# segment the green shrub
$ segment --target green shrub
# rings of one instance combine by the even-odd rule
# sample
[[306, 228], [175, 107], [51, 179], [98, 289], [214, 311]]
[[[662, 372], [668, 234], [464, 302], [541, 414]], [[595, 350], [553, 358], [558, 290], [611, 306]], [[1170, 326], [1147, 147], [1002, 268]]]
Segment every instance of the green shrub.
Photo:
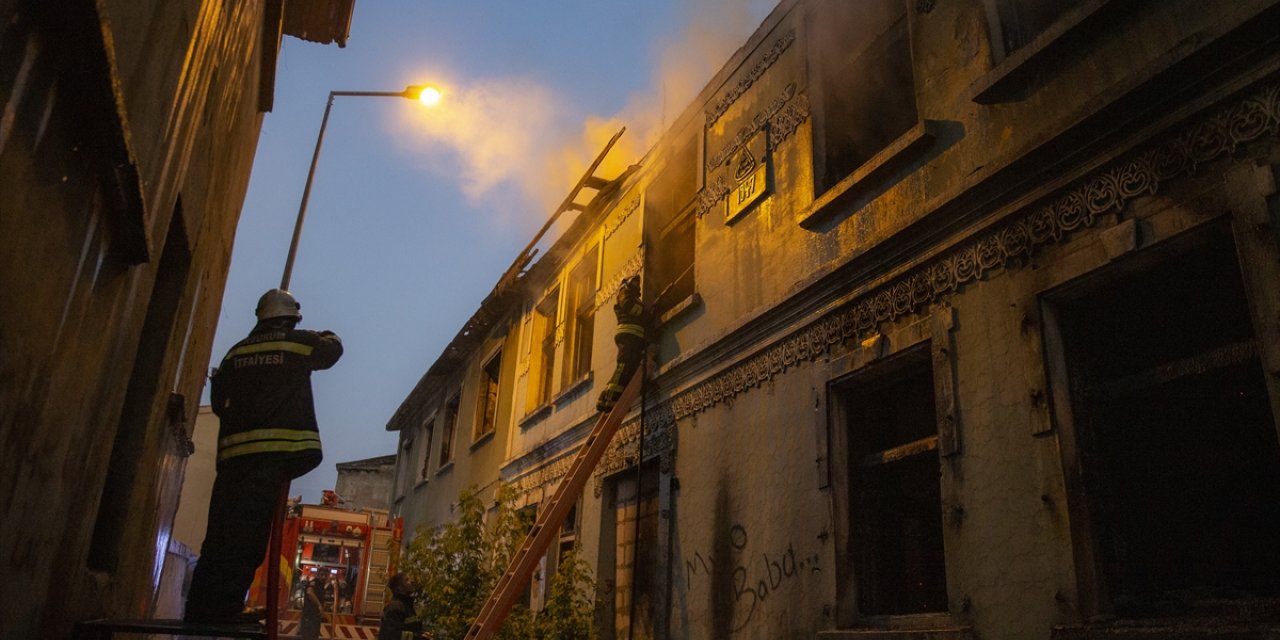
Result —
[[[420, 526], [405, 549], [398, 550], [397, 571], [407, 574], [416, 588], [417, 610], [426, 630], [437, 640], [462, 640], [533, 523], [527, 513], [512, 509], [516, 491], [510, 485], [500, 484], [495, 492], [495, 501], [489, 512], [489, 523], [486, 527], [485, 507], [477, 489], [473, 487], [460, 492], [454, 520], [432, 529]], [[534, 615], [524, 603], [518, 603], [507, 617], [497, 637], [503, 640], [595, 640], [598, 635], [594, 627], [594, 585], [589, 567], [574, 548], [561, 562], [550, 585], [544, 610]]]

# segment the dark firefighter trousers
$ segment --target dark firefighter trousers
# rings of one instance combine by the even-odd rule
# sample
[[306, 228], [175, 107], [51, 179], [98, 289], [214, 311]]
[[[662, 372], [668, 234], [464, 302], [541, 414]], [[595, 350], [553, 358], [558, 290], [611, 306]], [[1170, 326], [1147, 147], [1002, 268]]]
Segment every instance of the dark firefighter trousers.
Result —
[[227, 620], [243, 611], [245, 598], [257, 568], [264, 561], [278, 496], [287, 487], [291, 477], [289, 469], [260, 461], [256, 464], [226, 464], [219, 468], [212, 491], [207, 529], [186, 602], [185, 619], [189, 621], [212, 621]]
[[645, 341], [636, 335], [619, 333], [615, 337], [615, 343], [617, 347], [617, 363], [614, 373], [601, 393], [597, 405], [597, 410], [601, 412], [609, 412], [617, 402], [625, 387], [635, 373], [639, 366], [644, 353]]

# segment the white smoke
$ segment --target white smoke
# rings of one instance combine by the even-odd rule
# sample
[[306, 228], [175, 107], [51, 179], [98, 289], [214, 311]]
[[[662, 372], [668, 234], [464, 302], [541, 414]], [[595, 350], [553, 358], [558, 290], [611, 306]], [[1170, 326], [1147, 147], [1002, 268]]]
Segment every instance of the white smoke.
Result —
[[[445, 97], [429, 114], [405, 112], [407, 121], [394, 124], [402, 132], [406, 126], [419, 134], [402, 141], [408, 146], [432, 145], [432, 150], [447, 149], [447, 153], [428, 153], [431, 170], [456, 177], [470, 201], [479, 203], [514, 190], [535, 216], [547, 215], [562, 200], [611, 136], [624, 126], [628, 129], [596, 174], [610, 178], [640, 158], [754, 30], [778, 0], [690, 0], [682, 4], [686, 25], [667, 40], [653, 43], [655, 65], [647, 87], [633, 95], [616, 115], [581, 114], [562, 97], [570, 92], [522, 78], [496, 78], [440, 83]], [[450, 74], [436, 70], [425, 77], [447, 78]]]

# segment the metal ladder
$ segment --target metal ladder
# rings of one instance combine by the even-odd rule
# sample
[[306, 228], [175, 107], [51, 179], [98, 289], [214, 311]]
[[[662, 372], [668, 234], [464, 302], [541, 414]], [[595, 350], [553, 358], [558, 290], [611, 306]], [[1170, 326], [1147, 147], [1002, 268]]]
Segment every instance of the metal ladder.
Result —
[[639, 395], [642, 384], [644, 367], [640, 367], [635, 373], [611, 411], [601, 416], [578, 452], [575, 459], [545, 509], [541, 509], [537, 520], [496, 585], [465, 637], [466, 640], [487, 640], [495, 635], [516, 601], [525, 589], [534, 569], [553, 541], [557, 539], [560, 528], [599, 462], [629, 409]]

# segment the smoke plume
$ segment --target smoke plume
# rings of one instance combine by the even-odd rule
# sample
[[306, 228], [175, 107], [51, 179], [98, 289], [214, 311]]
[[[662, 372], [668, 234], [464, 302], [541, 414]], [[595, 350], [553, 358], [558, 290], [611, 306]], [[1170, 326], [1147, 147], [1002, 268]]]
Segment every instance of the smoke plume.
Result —
[[[427, 140], [404, 140], [405, 145], [448, 151], [430, 154], [429, 170], [456, 177], [467, 197], [477, 206], [514, 196], [531, 215], [545, 217], [562, 201], [611, 136], [624, 126], [627, 130], [596, 173], [609, 179], [639, 160], [763, 19], [777, 0], [691, 0], [682, 5], [686, 16], [684, 29], [674, 32], [669, 40], [655, 43], [649, 86], [633, 95], [616, 115], [583, 114], [563, 97], [569, 93], [522, 78], [494, 78], [440, 83], [445, 97], [428, 117], [405, 111], [407, 121], [394, 124], [401, 131], [408, 126]], [[448, 78], [449, 73], [435, 70], [429, 77]]]

